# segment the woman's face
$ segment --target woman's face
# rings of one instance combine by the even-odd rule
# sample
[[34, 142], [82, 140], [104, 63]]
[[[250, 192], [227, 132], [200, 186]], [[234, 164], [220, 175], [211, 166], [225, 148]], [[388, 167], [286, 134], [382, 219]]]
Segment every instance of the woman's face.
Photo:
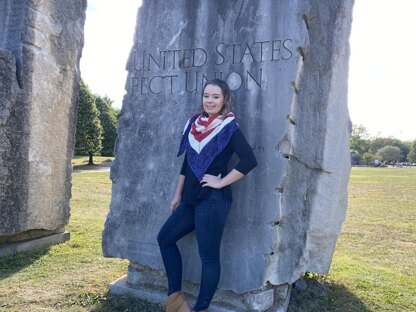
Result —
[[209, 115], [209, 117], [215, 116], [219, 114], [222, 109], [224, 105], [224, 97], [222, 91], [220, 87], [215, 85], [207, 85], [204, 90], [202, 101], [204, 111]]

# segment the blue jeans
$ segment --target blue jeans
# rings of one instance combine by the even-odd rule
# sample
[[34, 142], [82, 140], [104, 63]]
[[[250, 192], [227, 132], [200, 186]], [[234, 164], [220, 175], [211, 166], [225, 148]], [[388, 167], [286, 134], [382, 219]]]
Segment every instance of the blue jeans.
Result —
[[199, 255], [202, 263], [202, 274], [199, 294], [194, 309], [196, 311], [207, 309], [217, 288], [220, 277], [220, 248], [221, 240], [227, 215], [230, 207], [231, 201], [223, 199], [223, 191], [214, 189], [212, 193], [208, 199], [201, 199], [194, 205], [190, 205], [181, 203], [171, 215], [162, 227], [157, 237], [168, 280], [168, 295], [181, 290], [182, 278], [182, 262], [180, 253], [176, 243], [181, 238], [194, 230], [196, 235]]

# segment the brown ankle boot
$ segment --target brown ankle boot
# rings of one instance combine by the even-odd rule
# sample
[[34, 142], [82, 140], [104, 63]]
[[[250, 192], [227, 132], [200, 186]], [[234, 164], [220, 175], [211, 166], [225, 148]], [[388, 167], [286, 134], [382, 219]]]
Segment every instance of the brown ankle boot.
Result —
[[182, 292], [175, 292], [168, 297], [166, 305], [166, 312], [191, 312], [187, 301], [185, 297]]

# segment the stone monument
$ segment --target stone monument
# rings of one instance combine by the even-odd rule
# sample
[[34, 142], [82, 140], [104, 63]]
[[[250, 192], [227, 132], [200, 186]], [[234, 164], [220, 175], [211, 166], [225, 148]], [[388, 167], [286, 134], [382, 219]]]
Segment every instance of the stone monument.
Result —
[[[154, 302], [163, 302], [166, 298], [166, 281], [156, 239], [157, 232], [168, 216], [169, 203], [175, 188], [182, 160], [176, 156], [184, 124], [191, 114], [197, 112], [204, 82], [215, 77], [227, 80], [235, 96], [234, 111], [240, 126], [256, 154], [259, 166], [234, 186], [234, 202], [228, 218], [222, 245], [222, 277], [210, 311], [283, 311], [287, 307], [291, 284], [305, 272], [327, 273], [347, 207], [347, 187], [350, 169], [349, 148], [350, 123], [347, 106], [347, 86], [350, 30], [353, 0], [322, 1], [244, 0], [229, 1], [211, 0], [144, 0], [138, 14], [134, 44], [127, 64], [128, 76], [116, 144], [116, 158], [111, 168], [112, 200], [103, 235], [103, 252], [105, 256], [130, 259], [128, 274], [109, 286], [112, 293], [130, 293]], [[197, 293], [201, 270], [194, 236], [190, 235], [181, 241], [186, 292], [193, 299]]]
[[65, 227], [69, 219], [69, 205], [71, 190], [71, 161], [73, 154], [80, 73], [79, 62], [83, 45], [83, 30], [85, 18], [86, 0], [67, 1], [63, 0], [48, 1], [26, 0], [0, 0], [0, 7], [0, 249], [0, 256], [11, 254], [50, 244], [58, 243], [69, 239], [69, 233], [65, 233]]

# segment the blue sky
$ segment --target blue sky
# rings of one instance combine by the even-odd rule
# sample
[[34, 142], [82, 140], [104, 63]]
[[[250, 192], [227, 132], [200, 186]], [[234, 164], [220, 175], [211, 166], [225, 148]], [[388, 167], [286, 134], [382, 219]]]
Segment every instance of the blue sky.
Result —
[[[416, 0], [355, 0], [352, 32], [350, 41], [351, 49], [349, 80], [349, 102], [350, 118], [354, 124], [363, 124], [369, 131], [370, 135], [391, 136], [404, 140], [416, 140], [416, 80], [414, 76], [416, 72], [416, 38], [415, 34], [416, 20], [412, 15], [416, 10]], [[126, 77], [125, 65], [132, 45], [137, 9], [141, 4], [141, 0], [121, 0], [116, 3], [110, 0], [89, 0], [85, 30], [85, 44], [81, 61], [82, 76], [94, 93], [108, 96], [115, 101], [113, 106], [121, 107]]]

